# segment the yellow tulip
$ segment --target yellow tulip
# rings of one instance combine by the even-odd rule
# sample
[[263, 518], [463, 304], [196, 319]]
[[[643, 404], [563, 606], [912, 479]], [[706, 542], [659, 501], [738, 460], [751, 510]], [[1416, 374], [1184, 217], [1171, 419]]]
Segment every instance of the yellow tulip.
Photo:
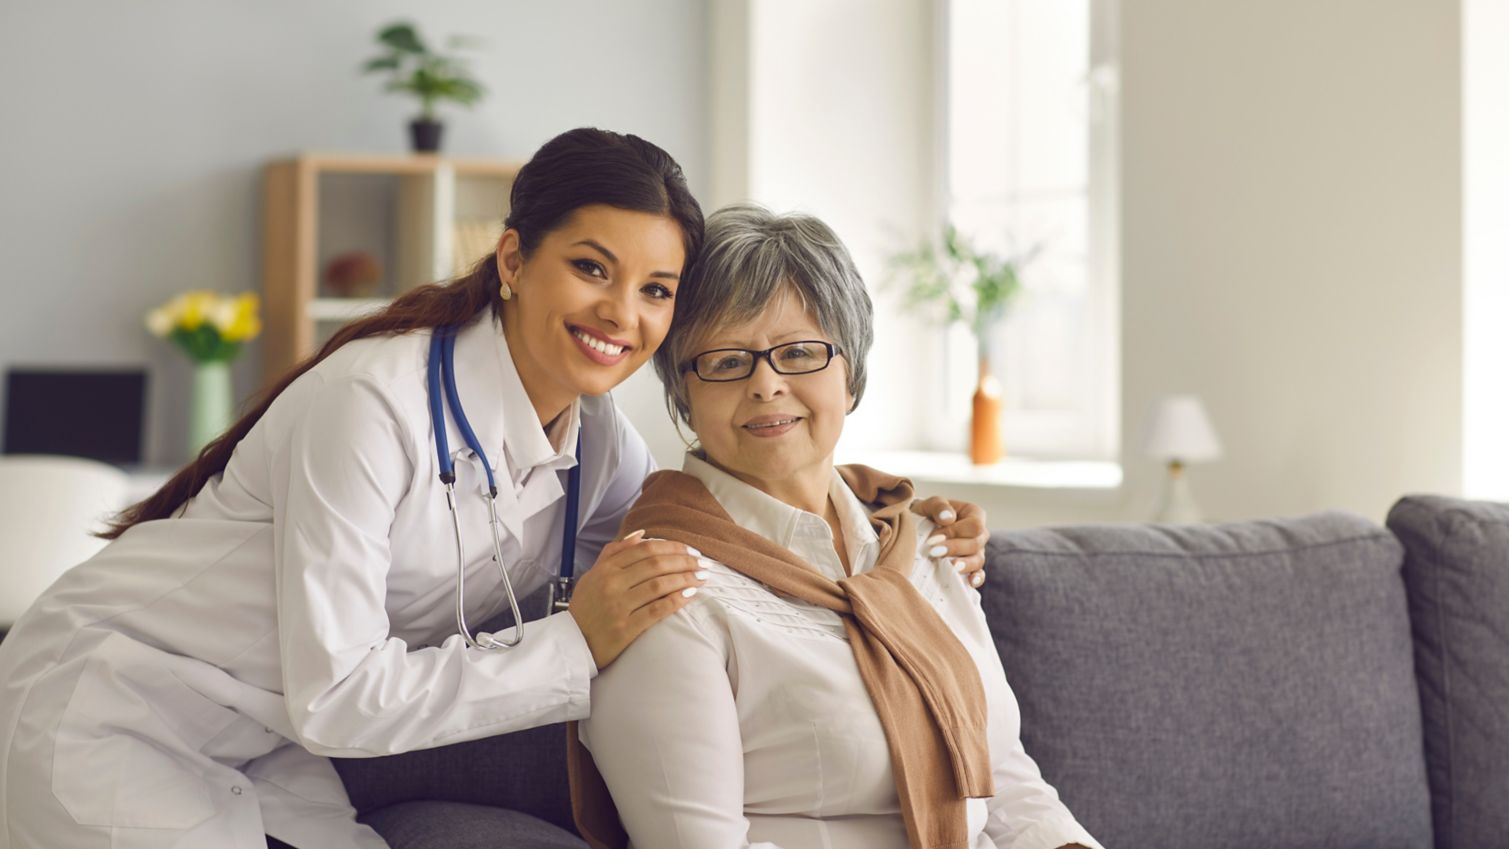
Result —
[[165, 337], [173, 330], [174, 324], [173, 314], [164, 306], [150, 311], [146, 318], [146, 325], [151, 334], [158, 337]]
[[227, 302], [233, 313], [234, 319], [226, 326], [221, 328], [223, 337], [230, 341], [246, 341], [256, 337], [260, 333], [261, 325], [258, 315], [259, 299], [255, 293], [244, 293]]
[[181, 321], [183, 313], [185, 300], [184, 295], [180, 294], [172, 299], [164, 305], [162, 309], [167, 313], [175, 328], [178, 326]]
[[[154, 336], [165, 337], [180, 331], [194, 334], [208, 323], [215, 332], [221, 343], [240, 343], [252, 339], [260, 334], [262, 326], [259, 316], [260, 299], [255, 292], [245, 292], [237, 295], [223, 294], [208, 290], [192, 290], [181, 294], [161, 306], [150, 311], [146, 317], [147, 328]], [[190, 354], [203, 357], [191, 348]]]
[[181, 310], [178, 320], [178, 324], [183, 330], [194, 331], [208, 319], [214, 304], [215, 293], [202, 290], [196, 290], [186, 293], [182, 297]]
[[208, 318], [222, 338], [227, 338], [230, 330], [238, 318], [235, 302], [229, 299], [217, 297], [210, 306]]
[[238, 317], [227, 338], [232, 341], [247, 341], [253, 339], [261, 332], [261, 322], [255, 314], [247, 314]]

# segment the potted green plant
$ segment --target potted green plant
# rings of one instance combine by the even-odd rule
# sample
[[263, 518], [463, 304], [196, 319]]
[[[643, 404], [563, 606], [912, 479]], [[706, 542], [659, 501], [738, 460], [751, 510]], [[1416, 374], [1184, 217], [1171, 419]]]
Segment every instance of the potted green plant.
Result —
[[925, 241], [914, 250], [892, 255], [888, 266], [892, 278], [902, 284], [904, 300], [909, 308], [919, 309], [944, 326], [963, 321], [971, 330], [977, 344], [979, 376], [974, 396], [971, 435], [971, 460], [978, 465], [998, 462], [1004, 455], [1000, 431], [1001, 389], [999, 381], [991, 374], [990, 355], [994, 330], [1021, 289], [1019, 273], [1040, 251], [1040, 244], [1012, 257], [978, 249], [952, 223], [945, 225], [940, 241]]
[[[417, 152], [433, 152], [439, 149], [443, 125], [435, 116], [435, 104], [447, 100], [469, 107], [484, 96], [485, 89], [471, 77], [460, 59], [432, 52], [411, 23], [399, 22], [383, 27], [375, 37], [386, 52], [369, 60], [363, 67], [364, 73], [386, 73], [391, 74], [385, 90], [392, 92], [406, 92], [420, 98], [421, 114], [409, 123], [413, 149]], [[457, 36], [450, 39], [447, 45], [453, 48], [467, 47], [471, 40]]]
[[234, 402], [230, 366], [245, 344], [261, 333], [258, 296], [250, 291], [234, 296], [207, 290], [194, 290], [182, 294], [149, 312], [145, 323], [151, 335], [172, 340], [194, 362], [188, 437], [188, 456], [195, 457], [211, 441], [223, 433], [232, 424]]

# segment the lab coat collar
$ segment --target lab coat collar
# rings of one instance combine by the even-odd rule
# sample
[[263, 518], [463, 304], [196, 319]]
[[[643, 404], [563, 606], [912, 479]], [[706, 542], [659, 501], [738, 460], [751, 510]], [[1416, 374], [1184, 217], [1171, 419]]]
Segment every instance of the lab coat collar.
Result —
[[[551, 429], [560, 434], [559, 451], [538, 423], [533, 406], [516, 369], [499, 321], [489, 310], [459, 332], [455, 346], [456, 378], [460, 397], [473, 429], [488, 455], [487, 460], [495, 474], [516, 481], [533, 468], [543, 466], [555, 469], [565, 469], [576, 465], [575, 446], [580, 424], [580, 399], [574, 401], [563, 414], [566, 418]], [[451, 446], [465, 448], [465, 442], [458, 438]], [[499, 480], [500, 490], [507, 482]]]
[[[687, 452], [682, 470], [702, 482], [719, 503], [739, 525], [787, 548], [792, 548], [797, 531], [803, 522], [815, 520], [826, 528], [826, 521], [821, 517], [785, 503], [721, 470], [693, 452]], [[834, 469], [830, 483], [829, 495], [836, 508], [847, 546], [852, 552], [878, 544], [878, 536], [869, 521], [869, 512]], [[850, 557], [856, 563], [860, 558]]]

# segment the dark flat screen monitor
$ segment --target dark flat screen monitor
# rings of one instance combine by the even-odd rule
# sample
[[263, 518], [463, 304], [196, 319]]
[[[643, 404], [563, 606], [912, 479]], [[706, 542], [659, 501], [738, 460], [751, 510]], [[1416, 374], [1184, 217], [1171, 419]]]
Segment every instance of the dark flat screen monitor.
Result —
[[38, 369], [9, 369], [6, 374], [6, 397], [3, 450], [5, 454], [48, 454], [84, 457], [124, 466], [141, 465], [147, 373], [138, 369]]

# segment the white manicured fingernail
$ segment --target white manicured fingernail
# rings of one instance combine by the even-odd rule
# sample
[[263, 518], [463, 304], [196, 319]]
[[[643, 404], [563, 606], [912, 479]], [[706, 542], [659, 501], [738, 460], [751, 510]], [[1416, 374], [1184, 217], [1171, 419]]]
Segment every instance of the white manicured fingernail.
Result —
[[687, 549], [687, 553], [691, 556], [697, 558], [702, 557], [702, 553], [697, 549], [688, 545]]
[[957, 572], [962, 574], [966, 565], [961, 559], [953, 559], [950, 564], [955, 570]]
[[929, 556], [936, 558], [944, 555], [948, 552], [946, 546], [942, 545], [937, 545], [928, 550]]
[[935, 546], [943, 542], [946, 538], [945, 534], [939, 533], [930, 537], [926, 540], [926, 544], [930, 546]]
[[688, 598], [696, 595], [698, 591], [698, 587], [688, 587], [682, 591], [681, 595]]
[[705, 570], [700, 570], [694, 573], [694, 577], [699, 580], [706, 580], [709, 576], [709, 572]]
[[971, 579], [971, 586], [978, 587], [983, 583], [984, 575], [982, 572], [976, 572]]
[[945, 510], [940, 512], [938, 517], [940, 521], [948, 522], [953, 521], [956, 517], [955, 511], [950, 510]]
[[641, 529], [632, 532], [624, 537], [622, 541], [629, 542], [636, 541], [643, 537], [645, 530]]

